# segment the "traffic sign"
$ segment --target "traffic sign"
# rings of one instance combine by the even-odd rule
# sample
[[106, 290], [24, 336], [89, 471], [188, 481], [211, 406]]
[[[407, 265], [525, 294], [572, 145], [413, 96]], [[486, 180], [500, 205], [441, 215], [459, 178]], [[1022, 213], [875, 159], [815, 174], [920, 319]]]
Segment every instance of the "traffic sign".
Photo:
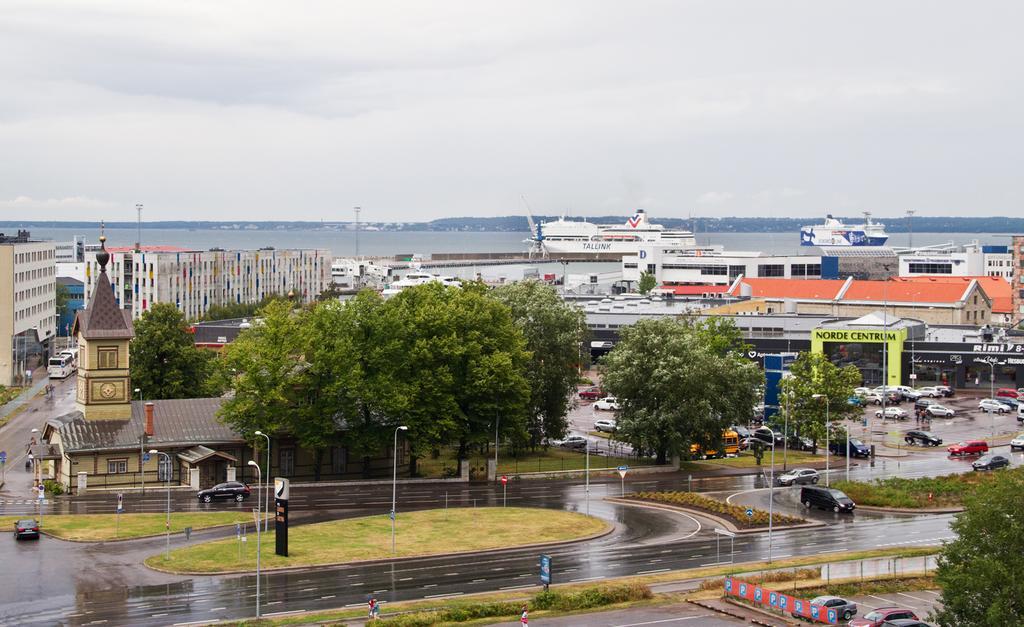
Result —
[[143, 461], [144, 463], [149, 461], [151, 458], [151, 457], [150, 453], [147, 452], [143, 454]]
[[117, 502], [116, 513], [121, 513], [124, 511], [123, 504], [123, 493], [117, 493]]
[[545, 585], [549, 585], [551, 582], [551, 556], [542, 554], [540, 557], [540, 582]]
[[41, 502], [45, 497], [45, 487], [41, 484], [37, 487], [38, 493], [38, 498]]
[[628, 465], [617, 466], [617, 471], [620, 475], [620, 478], [624, 478], [629, 469]]
[[506, 484], [507, 484], [508, 480], [507, 476], [503, 476], [505, 475], [501, 476], [500, 480], [503, 485]]
[[745, 512], [747, 517], [750, 518], [752, 518], [754, 514], [753, 509], [751, 508], [747, 508]]
[[0, 451], [0, 463], [6, 463], [7, 455], [6, 451]]

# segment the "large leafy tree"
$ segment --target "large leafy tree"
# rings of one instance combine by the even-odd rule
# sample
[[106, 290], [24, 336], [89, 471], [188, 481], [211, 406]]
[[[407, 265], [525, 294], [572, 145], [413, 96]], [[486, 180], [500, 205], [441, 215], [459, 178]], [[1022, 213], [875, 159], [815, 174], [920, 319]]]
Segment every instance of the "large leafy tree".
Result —
[[494, 293], [499, 300], [509, 307], [514, 324], [522, 331], [530, 356], [526, 372], [530, 392], [527, 427], [532, 445], [537, 445], [545, 438], [562, 438], [569, 427], [566, 417], [577, 384], [581, 345], [585, 336], [585, 314], [581, 309], [563, 300], [551, 285], [531, 280], [513, 283], [498, 288]]
[[622, 407], [618, 421], [618, 437], [630, 443], [634, 448], [655, 452], [658, 463], [665, 463], [669, 457], [687, 455], [693, 443], [709, 449], [721, 448], [723, 429], [737, 420], [747, 421], [760, 397], [764, 377], [758, 366], [743, 356], [745, 348], [740, 333], [730, 321], [711, 318], [704, 321], [689, 319], [642, 320], [623, 330], [620, 342], [602, 361], [603, 381], [607, 390], [618, 398]]
[[530, 358], [522, 332], [514, 322], [509, 308], [488, 294], [486, 287], [478, 283], [466, 283], [460, 288], [432, 283], [405, 289], [387, 302], [405, 323], [403, 337], [403, 376], [415, 401], [410, 404], [405, 414], [414, 457], [426, 449], [446, 442], [457, 444], [460, 468], [470, 445], [490, 441], [499, 415], [502, 432], [512, 436], [523, 435], [530, 393], [525, 371]]
[[861, 410], [847, 401], [854, 393], [854, 389], [862, 382], [862, 375], [855, 366], [838, 367], [822, 354], [805, 352], [800, 354], [790, 366], [789, 375], [780, 382], [780, 401], [783, 411], [789, 411], [789, 423], [793, 431], [811, 439], [816, 446], [825, 436], [826, 405], [829, 420], [836, 421], [860, 416]]
[[204, 397], [218, 394], [222, 389], [221, 378], [217, 376], [216, 355], [209, 351], [197, 348], [184, 316], [172, 303], [155, 303], [135, 324], [135, 336], [130, 345], [130, 373], [133, 384], [140, 389], [143, 399], [171, 399]]
[[1016, 575], [1020, 568], [1021, 556], [1020, 548], [1024, 542], [1024, 476], [1015, 471], [1000, 471], [989, 481], [984, 482], [965, 496], [964, 509], [950, 526], [957, 537], [943, 547], [936, 575], [942, 590], [942, 606], [935, 614], [940, 625], [952, 627], [1010, 627], [1024, 624], [1024, 586]]

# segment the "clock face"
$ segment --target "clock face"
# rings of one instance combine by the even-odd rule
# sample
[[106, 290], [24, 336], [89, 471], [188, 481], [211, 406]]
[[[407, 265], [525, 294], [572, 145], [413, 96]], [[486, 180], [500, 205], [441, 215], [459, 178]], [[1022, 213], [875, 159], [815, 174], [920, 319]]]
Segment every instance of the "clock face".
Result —
[[102, 398], [107, 399], [112, 399], [116, 394], [117, 390], [114, 384], [110, 383], [105, 383], [100, 386], [99, 392]]

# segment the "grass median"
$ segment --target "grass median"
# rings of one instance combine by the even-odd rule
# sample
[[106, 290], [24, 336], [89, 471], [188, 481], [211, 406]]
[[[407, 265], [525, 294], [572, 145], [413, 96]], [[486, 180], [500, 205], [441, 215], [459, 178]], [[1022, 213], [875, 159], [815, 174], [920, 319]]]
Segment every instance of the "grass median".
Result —
[[[151, 536], [165, 533], [166, 513], [141, 513], [137, 514], [119, 514], [43, 515], [41, 529], [46, 533], [62, 539], [95, 542]], [[251, 528], [254, 523], [253, 515], [247, 512], [171, 513], [171, 533], [180, 533], [188, 526], [194, 530], [238, 523], [248, 523]], [[0, 529], [12, 530], [16, 520], [39, 517], [34, 515], [0, 517]]]
[[1013, 468], [988, 472], [971, 472], [934, 477], [925, 477], [909, 479], [894, 477], [867, 482], [853, 481], [832, 481], [833, 487], [843, 491], [859, 505], [908, 509], [918, 509], [956, 507], [961, 506], [964, 495], [973, 490], [979, 485], [993, 479], [995, 473], [1007, 473], [1024, 474], [1024, 468]]
[[[750, 451], [742, 451], [737, 456], [717, 459], [687, 461], [681, 462], [681, 470], [704, 470], [721, 467], [744, 468], [755, 468], [759, 467], [768, 469], [771, 461], [771, 455], [770, 451], [765, 452], [760, 467], [756, 462], [755, 456]], [[787, 466], [794, 467], [803, 464], [818, 462], [824, 462], [825, 458], [822, 454], [814, 455], [804, 451], [789, 451], [786, 456]], [[778, 473], [783, 460], [782, 452], [776, 452], [775, 459], [776, 469]]]
[[[597, 535], [610, 527], [605, 521], [575, 513], [555, 510], [510, 507], [506, 508], [459, 508], [420, 511], [399, 514], [396, 521], [396, 553], [391, 553], [391, 521], [387, 515], [339, 520], [293, 527], [289, 531], [289, 557], [280, 557], [273, 552], [274, 532], [265, 534], [261, 563], [263, 570], [333, 564], [398, 557], [408, 557], [503, 548], [549, 542], [565, 541]], [[173, 551], [167, 559], [162, 553], [146, 559], [146, 565], [166, 571], [209, 573], [241, 571], [255, 569], [256, 537], [250, 534], [245, 543], [239, 543], [235, 538], [204, 543]]]

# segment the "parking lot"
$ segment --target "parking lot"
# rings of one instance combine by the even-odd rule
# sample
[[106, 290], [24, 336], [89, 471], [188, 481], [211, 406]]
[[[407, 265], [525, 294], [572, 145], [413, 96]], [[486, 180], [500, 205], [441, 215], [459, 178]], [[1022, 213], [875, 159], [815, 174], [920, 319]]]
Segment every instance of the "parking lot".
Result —
[[891, 593], [875, 595], [861, 595], [849, 597], [848, 600], [855, 602], [858, 607], [858, 616], [862, 617], [877, 608], [890, 607], [912, 609], [920, 620], [927, 621], [930, 613], [941, 606], [940, 599], [940, 592], [932, 590], [916, 591]]

